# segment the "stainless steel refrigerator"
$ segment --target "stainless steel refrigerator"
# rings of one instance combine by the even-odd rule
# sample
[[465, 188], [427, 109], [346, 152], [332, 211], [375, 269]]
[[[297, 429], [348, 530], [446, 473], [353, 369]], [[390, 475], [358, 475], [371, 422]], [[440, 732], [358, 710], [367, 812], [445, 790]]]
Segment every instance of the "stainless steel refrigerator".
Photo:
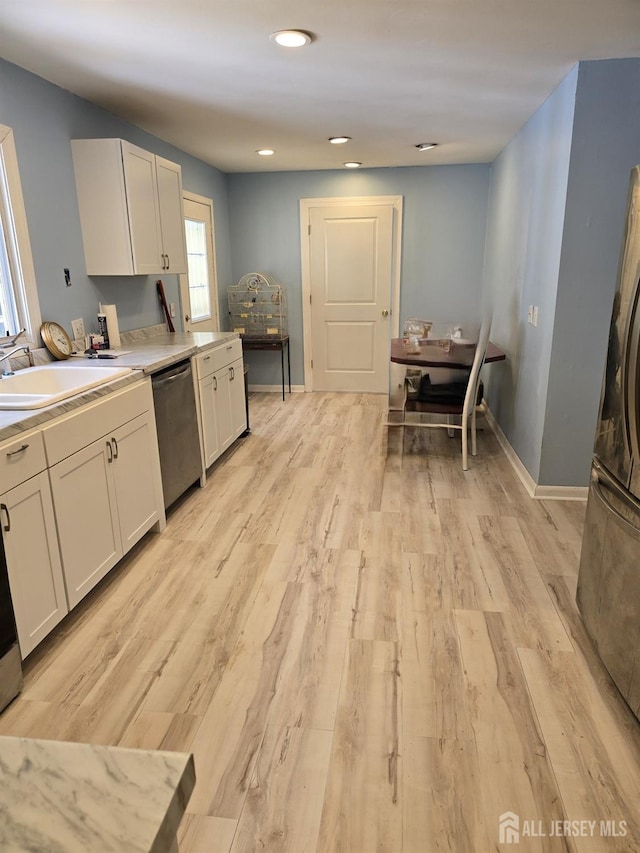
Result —
[[623, 696], [635, 714], [640, 720], [640, 165], [632, 170], [625, 232], [611, 320], [608, 352], [594, 452], [577, 591], [577, 602], [585, 623], [601, 658]]

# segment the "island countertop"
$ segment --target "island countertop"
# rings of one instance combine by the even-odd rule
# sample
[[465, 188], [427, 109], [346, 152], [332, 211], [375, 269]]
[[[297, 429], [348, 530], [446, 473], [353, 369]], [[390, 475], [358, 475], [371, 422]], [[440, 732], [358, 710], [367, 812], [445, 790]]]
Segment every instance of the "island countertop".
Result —
[[127, 749], [116, 747], [0, 736], [0, 849], [5, 853], [21, 853], [31, 850], [67, 853], [171, 853], [177, 850], [176, 833], [195, 783], [194, 757], [186, 753]]

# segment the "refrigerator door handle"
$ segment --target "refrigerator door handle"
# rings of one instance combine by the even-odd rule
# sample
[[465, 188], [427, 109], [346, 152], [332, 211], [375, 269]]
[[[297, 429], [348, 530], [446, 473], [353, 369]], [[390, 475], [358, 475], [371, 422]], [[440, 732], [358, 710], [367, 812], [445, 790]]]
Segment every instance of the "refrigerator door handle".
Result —
[[617, 482], [598, 464], [594, 463], [591, 478], [591, 486], [594, 492], [599, 499], [616, 518], [619, 522], [627, 528], [636, 536], [640, 536], [640, 527], [637, 527], [621, 514], [606, 498], [601, 487], [601, 482], [605, 483], [617, 497], [633, 510], [639, 514], [640, 521], [640, 502], [627, 492], [622, 490]]
[[640, 460], [640, 424], [638, 420], [638, 391], [637, 387], [640, 374], [639, 348], [640, 344], [640, 283], [637, 282], [633, 300], [633, 305], [630, 313], [623, 370], [622, 386], [623, 390], [625, 427], [624, 434], [628, 443], [632, 458], [636, 460]]

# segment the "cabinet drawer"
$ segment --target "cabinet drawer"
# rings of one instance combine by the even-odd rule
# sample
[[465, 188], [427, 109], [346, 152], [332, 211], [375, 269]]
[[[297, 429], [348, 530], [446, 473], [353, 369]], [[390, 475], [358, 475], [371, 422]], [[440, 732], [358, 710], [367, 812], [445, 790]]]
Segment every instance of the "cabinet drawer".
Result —
[[210, 375], [219, 369], [233, 362], [242, 356], [242, 341], [238, 338], [211, 349], [210, 349], [194, 358], [198, 379], [202, 379]]
[[147, 378], [142, 382], [115, 393], [64, 416], [43, 429], [47, 459], [50, 467], [86, 446], [153, 407], [151, 381]]
[[0, 493], [3, 493], [46, 469], [46, 458], [42, 432], [26, 433], [26, 434], [9, 443], [3, 444], [0, 449]]

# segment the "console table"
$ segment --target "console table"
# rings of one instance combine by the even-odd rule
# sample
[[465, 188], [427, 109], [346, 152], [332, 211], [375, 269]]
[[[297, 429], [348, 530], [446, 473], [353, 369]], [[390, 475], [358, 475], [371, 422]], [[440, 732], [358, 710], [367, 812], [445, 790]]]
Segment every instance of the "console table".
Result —
[[289, 336], [259, 336], [240, 334], [244, 351], [256, 350], [273, 351], [280, 351], [281, 357], [282, 399], [285, 400], [285, 378], [284, 357], [286, 347], [287, 361], [288, 389], [291, 394], [290, 356], [289, 349]]

